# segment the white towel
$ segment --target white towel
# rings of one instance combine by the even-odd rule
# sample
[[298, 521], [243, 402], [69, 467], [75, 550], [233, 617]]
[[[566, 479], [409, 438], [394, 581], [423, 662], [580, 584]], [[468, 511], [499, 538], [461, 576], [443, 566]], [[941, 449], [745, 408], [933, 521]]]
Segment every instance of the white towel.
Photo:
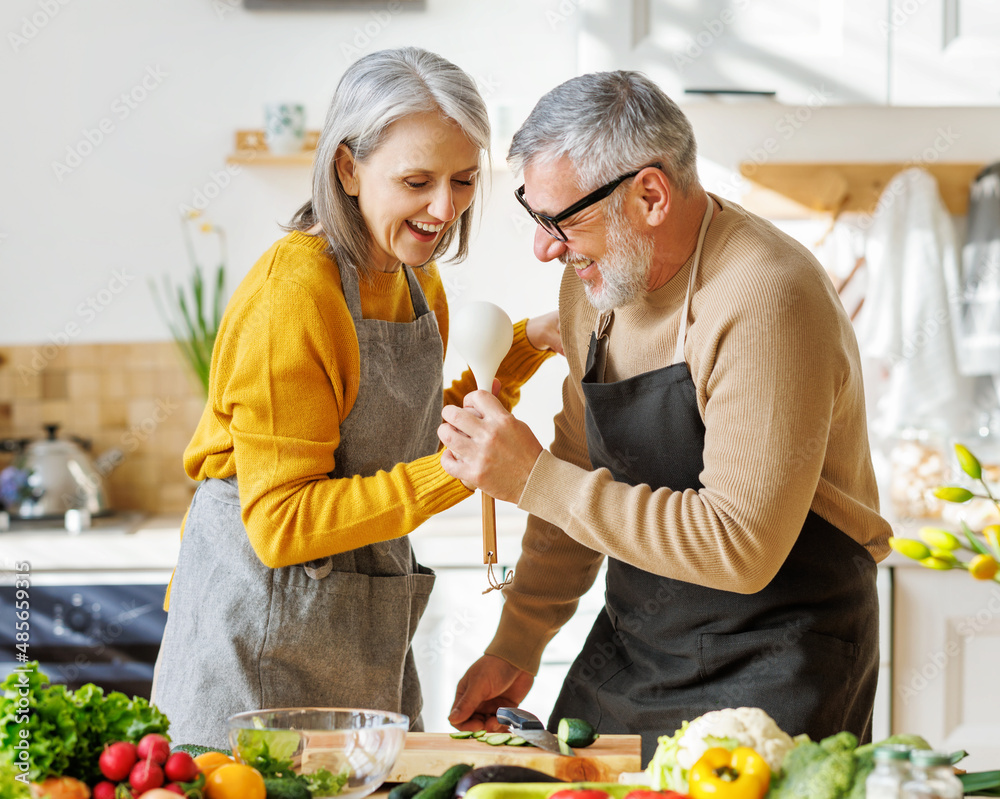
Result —
[[866, 300], [855, 326], [862, 355], [888, 369], [888, 379], [870, 421], [874, 433], [886, 436], [910, 426], [957, 429], [968, 423], [973, 388], [972, 381], [959, 374], [954, 344], [952, 299], [958, 298], [958, 258], [952, 221], [940, 198], [934, 177], [924, 170], [912, 167], [896, 175], [884, 190], [870, 225], [866, 247], [868, 279]]

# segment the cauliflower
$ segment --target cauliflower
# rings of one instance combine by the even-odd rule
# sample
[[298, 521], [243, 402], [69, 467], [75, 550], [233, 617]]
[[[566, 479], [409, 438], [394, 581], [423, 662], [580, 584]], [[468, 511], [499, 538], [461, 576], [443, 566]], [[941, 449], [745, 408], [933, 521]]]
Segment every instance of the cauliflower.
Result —
[[786, 753], [795, 746], [795, 741], [777, 725], [763, 709], [742, 707], [711, 711], [689, 722], [685, 721], [673, 736], [663, 736], [658, 739], [658, 747], [646, 770], [655, 789], [684, 792], [688, 791], [687, 774], [708, 748], [719, 746], [732, 750], [739, 746], [751, 747], [766, 761], [775, 775], [779, 772]]

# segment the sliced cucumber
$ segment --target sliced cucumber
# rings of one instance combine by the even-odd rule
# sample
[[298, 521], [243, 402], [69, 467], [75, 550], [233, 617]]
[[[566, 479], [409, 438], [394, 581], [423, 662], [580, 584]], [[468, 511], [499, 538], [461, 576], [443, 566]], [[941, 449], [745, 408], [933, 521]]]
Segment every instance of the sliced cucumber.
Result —
[[467, 739], [473, 737], [473, 731], [459, 731], [458, 732], [450, 733], [450, 737], [454, 739]]
[[484, 736], [483, 740], [490, 745], [495, 746], [506, 744], [509, 741], [514, 737], [509, 733], [493, 733], [488, 735]]
[[511, 746], [524, 746], [528, 744], [527, 740], [522, 737], [514, 735], [506, 742], [506, 745]]
[[472, 732], [472, 737], [477, 739], [481, 739], [489, 733], [484, 729], [480, 729]]
[[573, 748], [587, 747], [595, 742], [599, 736], [595, 728], [588, 722], [582, 719], [562, 718], [558, 724], [557, 733], [557, 738]]

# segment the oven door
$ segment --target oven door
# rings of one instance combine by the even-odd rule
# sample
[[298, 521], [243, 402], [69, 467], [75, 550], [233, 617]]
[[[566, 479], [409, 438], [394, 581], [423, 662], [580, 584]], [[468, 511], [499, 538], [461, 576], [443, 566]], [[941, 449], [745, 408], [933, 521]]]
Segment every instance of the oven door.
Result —
[[[129, 696], [150, 697], [154, 666], [166, 621], [162, 607], [170, 571], [94, 572], [57, 572], [53, 571], [16, 575], [10, 572], [0, 572], [0, 618], [12, 621], [0, 625], [0, 674], [6, 674], [22, 664], [13, 659], [26, 651], [28, 661], [36, 660], [52, 684], [64, 684], [74, 690], [87, 683], [94, 683], [107, 691], [119, 691]], [[16, 638], [14, 619], [26, 609], [28, 613], [27, 641]], [[14, 583], [15, 576], [22, 581], [18, 596]]]

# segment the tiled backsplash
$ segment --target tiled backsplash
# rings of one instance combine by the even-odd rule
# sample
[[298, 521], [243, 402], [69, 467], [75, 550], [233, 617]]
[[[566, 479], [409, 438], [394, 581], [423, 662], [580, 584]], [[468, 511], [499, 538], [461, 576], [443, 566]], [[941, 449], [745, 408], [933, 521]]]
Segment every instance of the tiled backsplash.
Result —
[[[181, 458], [205, 406], [201, 389], [173, 342], [145, 342], [140, 343], [16, 346], [0, 347], [0, 438], [44, 438], [43, 424], [60, 424], [60, 436], [75, 436], [92, 442], [92, 458], [114, 447], [124, 454], [122, 462], [105, 477], [111, 506], [119, 510], [139, 510], [155, 513], [179, 513], [186, 510], [197, 484], [185, 475]], [[0, 468], [10, 463], [11, 455], [0, 455]]]

